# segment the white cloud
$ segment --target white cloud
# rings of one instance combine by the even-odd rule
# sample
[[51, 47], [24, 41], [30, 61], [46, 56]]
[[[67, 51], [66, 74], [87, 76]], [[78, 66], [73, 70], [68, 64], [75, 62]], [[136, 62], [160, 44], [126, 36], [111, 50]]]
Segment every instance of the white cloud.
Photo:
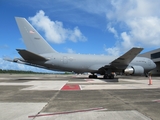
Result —
[[67, 40], [74, 41], [72, 42], [82, 41], [86, 41], [87, 39], [81, 32], [78, 27], [76, 27], [72, 30], [70, 29], [64, 28], [63, 23], [59, 21], [54, 21], [50, 20], [48, 16], [46, 16], [43, 10], [41, 10], [33, 17], [29, 17], [29, 19], [34, 26], [38, 29], [44, 32], [45, 34], [46, 39], [52, 42], [57, 43], [63, 43]]
[[[159, 10], [160, 2], [159, 0], [153, 0], [155, 1], [149, 0], [107, 0], [109, 1], [103, 0], [91, 2], [88, 0], [77, 3], [72, 1], [72, 4], [78, 8], [88, 13], [97, 15], [102, 16], [106, 13], [107, 23], [107, 28], [109, 32], [113, 33], [114, 36], [117, 41], [114, 46], [110, 48], [109, 47], [107, 51], [110, 55], [110, 53], [115, 53], [113, 51], [118, 49], [121, 51], [126, 51], [132, 47], [134, 46], [139, 47], [150, 48], [159, 47], [160, 45], [160, 14]], [[84, 6], [85, 3], [85, 8]]]
[[120, 49], [117, 47], [110, 48], [106, 48], [106, 45], [104, 45], [104, 49], [108, 54], [109, 55], [118, 56], [120, 53]]
[[121, 44], [124, 48], [129, 49], [134, 46], [133, 44], [135, 43], [132, 43], [130, 36], [126, 34], [128, 33], [124, 32], [120, 34], [122, 35], [121, 36], [123, 40], [121, 43]]
[[135, 43], [139, 43], [146, 46], [159, 46], [160, 44], [160, 18], [156, 17], [152, 17], [152, 16], [150, 17], [145, 17], [137, 19], [135, 19], [131, 21], [127, 22], [127, 23], [130, 28], [130, 30], [128, 34], [132, 39], [132, 41], [137, 42]]
[[43, 72], [51, 72], [51, 71], [39, 68], [34, 67], [21, 64], [10, 62], [6, 61], [1, 58], [0, 59], [0, 69], [5, 70], [21, 70], [28, 71]]
[[0, 45], [0, 49], [8, 49], [10, 47], [8, 45], [4, 44], [5, 45]]
[[82, 34], [80, 30], [79, 31], [78, 27], [75, 27], [73, 31], [70, 31], [69, 39], [74, 42], [78, 41], [76, 40], [82, 41], [86, 41], [86, 39]]
[[73, 54], [71, 53], [76, 53], [73, 49], [69, 48], [68, 47], [67, 52]]
[[118, 56], [120, 54], [119, 49], [118, 47], [115, 47], [111, 48], [106, 48], [105, 50], [109, 55]]
[[27, 67], [23, 66], [25, 65], [18, 64], [11, 62], [6, 61], [1, 58], [0, 59], [0, 69], [11, 70], [28, 70]]
[[[118, 35], [119, 34], [117, 41], [119, 41], [119, 44], [113, 47], [107, 49], [111, 52], [112, 50], [116, 50], [116, 48], [122, 50], [127, 50], [134, 46], [143, 47], [147, 48], [148, 47], [159, 47], [160, 45], [160, 13], [157, 11], [159, 11], [160, 1], [158, 0], [154, 0], [154, 2], [150, 0], [117, 0], [111, 0], [111, 2], [112, 8], [106, 13], [107, 19], [109, 22], [109, 24], [113, 22], [117, 24], [112, 25], [112, 27], [108, 27], [108, 30], [114, 34], [114, 36]], [[114, 26], [119, 26], [119, 29], [114, 29], [117, 28]], [[119, 30], [123, 28], [123, 32], [122, 30]]]
[[111, 26], [111, 24], [108, 24], [107, 27], [108, 31], [109, 31], [114, 34], [115, 37], [118, 38], [118, 34], [114, 27]]
[[109, 6], [109, 1], [105, 0], [97, 0], [99, 1], [95, 0], [91, 0], [93, 1], [87, 0], [82, 1], [82, 0], [78, 2], [74, 0], [69, 0], [71, 1], [66, 1], [70, 4], [71, 4], [76, 7], [87, 12], [92, 14], [96, 14], [100, 15], [105, 14]]
[[[62, 4], [62, 2], [57, 2], [54, 3], [54, 6], [58, 6], [61, 3], [61, 5], [71, 7], [72, 9], [79, 10], [84, 12], [88, 15], [94, 15], [96, 20], [93, 22], [94, 19], [90, 19], [90, 21], [85, 23], [94, 25], [93, 24], [93, 23], [98, 26], [100, 23], [102, 19], [97, 19], [97, 17], [104, 18], [104, 15], [107, 19], [107, 25], [106, 25], [109, 32], [113, 33], [113, 34], [118, 42], [118, 45], [117, 43], [111, 47], [112, 50], [116, 50], [116, 46], [120, 51], [125, 51], [134, 46], [145, 47], [143, 48], [152, 47], [159, 47], [160, 45], [160, 14], [159, 10], [160, 2], [159, 0], [153, 0], [155, 1], [149, 0], [98, 0], [100, 1], [94, 0], [92, 2], [88, 0], [77, 2], [75, 0], [71, 0]], [[82, 40], [86, 40], [85, 36], [83, 35], [82, 34], [80, 30], [76, 27], [72, 30], [64, 28], [63, 23], [58, 21], [52, 21], [47, 17], [43, 11], [39, 11], [34, 17], [30, 17], [35, 20], [31, 23], [36, 24], [35, 26], [45, 32], [45, 37], [49, 40], [55, 43], [63, 43], [67, 40], [69, 39], [74, 42]], [[67, 9], [65, 9], [69, 7], [60, 8], [62, 7], [57, 7], [57, 9], [53, 11], [68, 10], [67, 14], [73, 14], [79, 16], [73, 12], [71, 12]], [[81, 21], [83, 25], [86, 20], [87, 19], [79, 19], [79, 17], [78, 16], [76, 20], [74, 15], [73, 20], [74, 21]], [[53, 4], [48, 4], [48, 1], [47, 4], [43, 3], [44, 4], [42, 7], [46, 6], [53, 7], [53, 5]], [[77, 34], [78, 29], [80, 34]]]

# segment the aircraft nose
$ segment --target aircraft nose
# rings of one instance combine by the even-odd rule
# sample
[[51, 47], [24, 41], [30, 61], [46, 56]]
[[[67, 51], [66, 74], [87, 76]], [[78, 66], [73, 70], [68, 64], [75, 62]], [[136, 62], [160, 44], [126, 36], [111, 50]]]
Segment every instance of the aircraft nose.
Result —
[[156, 68], [156, 65], [152, 60], [151, 65], [152, 69]]
[[156, 68], [156, 65], [153, 61], [153, 69]]

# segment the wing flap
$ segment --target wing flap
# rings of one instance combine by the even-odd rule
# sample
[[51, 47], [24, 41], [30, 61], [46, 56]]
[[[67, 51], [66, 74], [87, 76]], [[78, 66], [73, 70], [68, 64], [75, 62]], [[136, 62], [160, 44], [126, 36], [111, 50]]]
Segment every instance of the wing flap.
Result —
[[91, 66], [90, 65], [89, 70], [97, 71], [105, 65], [103, 64], [96, 64]]
[[41, 56], [26, 50], [22, 49], [17, 49], [18, 53], [21, 55], [24, 60], [29, 61], [46, 61], [47, 59]]
[[111, 65], [115, 66], [118, 65], [118, 66], [127, 65], [143, 50], [143, 48], [135, 48], [135, 47], [131, 49], [127, 52], [118, 58], [111, 62]]

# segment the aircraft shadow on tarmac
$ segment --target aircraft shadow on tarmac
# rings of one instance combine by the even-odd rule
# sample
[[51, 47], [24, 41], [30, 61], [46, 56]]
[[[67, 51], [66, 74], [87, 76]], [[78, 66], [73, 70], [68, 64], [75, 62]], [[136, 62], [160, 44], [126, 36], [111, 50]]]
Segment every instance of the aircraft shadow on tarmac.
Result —
[[[16, 81], [45, 81], [47, 79], [47, 81], [55, 81], [53, 80], [62, 81], [68, 79], [75, 81], [78, 80], [78, 81], [85, 80], [91, 80], [91, 78], [86, 77], [82, 76], [80, 77], [63, 77], [49, 78], [50, 79], [45, 78], [28, 78], [30, 77], [26, 78], [20, 78], [13, 80]], [[113, 79], [105, 79], [102, 77], [98, 77], [100, 78], [95, 78], [92, 80], [96, 79], [94, 80], [98, 80], [106, 82], [119, 82], [119, 78], [117, 77], [116, 77]]]
[[119, 82], [119, 79], [118, 78], [110, 79], [104, 79], [100, 78], [100, 80], [102, 80], [106, 82]]
[[[119, 82], [119, 78], [110, 79], [98, 78], [93, 78], [99, 80], [106, 82]], [[74, 77], [71, 79], [81, 80], [85, 80], [83, 79], [87, 80], [90, 80], [92, 78], [84, 77]]]

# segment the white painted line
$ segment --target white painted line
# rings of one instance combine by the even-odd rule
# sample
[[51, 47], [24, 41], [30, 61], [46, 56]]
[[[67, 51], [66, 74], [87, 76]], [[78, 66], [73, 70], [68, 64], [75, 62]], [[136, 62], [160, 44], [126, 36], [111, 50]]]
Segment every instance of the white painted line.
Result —
[[3, 120], [31, 120], [28, 117], [28, 115], [32, 114], [36, 114], [48, 103], [0, 103], [0, 119]]
[[59, 90], [69, 81], [28, 81], [30, 82], [16, 83], [9, 83], [5, 82], [7, 83], [4, 82], [0, 83], [0, 85], [5, 86], [3, 85], [9, 86], [7, 85], [14, 86], [30, 86], [32, 87], [28, 87], [21, 90]]
[[147, 84], [119, 84], [115, 85], [111, 84], [106, 84], [104, 85], [81, 85], [81, 89], [84, 90], [92, 90], [107, 89], [149, 89], [160, 88], [160, 85], [158, 84], [154, 85], [150, 85], [150, 86]]

